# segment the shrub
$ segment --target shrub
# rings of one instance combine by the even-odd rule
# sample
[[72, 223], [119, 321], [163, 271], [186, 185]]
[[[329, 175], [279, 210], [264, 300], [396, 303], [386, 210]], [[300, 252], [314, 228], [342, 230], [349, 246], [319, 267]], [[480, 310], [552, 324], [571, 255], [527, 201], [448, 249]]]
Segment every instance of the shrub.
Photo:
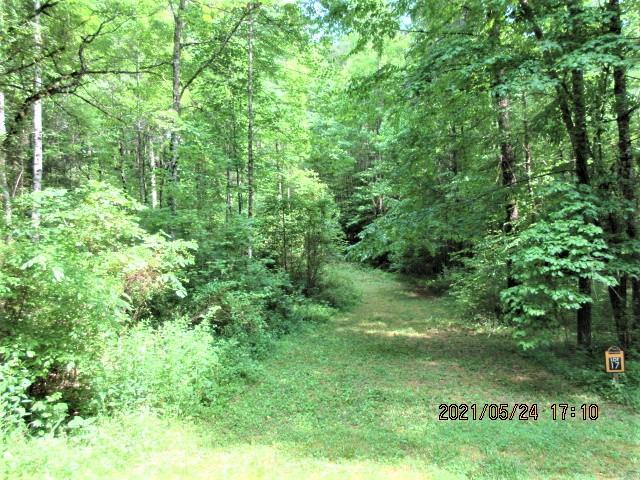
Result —
[[493, 323], [501, 314], [501, 306], [500, 294], [505, 286], [504, 281], [506, 274], [505, 250], [504, 239], [499, 234], [483, 238], [473, 249], [470, 256], [458, 256], [463, 267], [450, 270], [448, 274], [452, 282], [450, 290], [450, 294], [455, 298], [464, 316], [476, 322], [488, 322]]
[[335, 265], [323, 269], [313, 296], [315, 300], [321, 302], [338, 309], [346, 309], [355, 305], [360, 299], [360, 293], [352, 280], [344, 269]]
[[585, 295], [577, 290], [576, 278], [588, 278], [605, 286], [615, 285], [615, 279], [608, 274], [607, 263], [612, 257], [604, 240], [602, 228], [589, 220], [598, 217], [597, 200], [593, 193], [585, 189], [578, 189], [573, 185], [558, 182], [550, 185], [546, 191], [551, 210], [508, 241], [508, 254], [512, 262], [511, 274], [516, 284], [500, 293], [509, 320], [515, 327], [514, 334], [523, 348], [532, 348], [540, 344], [548, 343], [559, 328], [562, 315], [578, 310], [582, 304], [593, 302], [591, 295]]
[[92, 377], [91, 382], [101, 409], [114, 410], [124, 410], [141, 406], [164, 410], [174, 414], [189, 415], [201, 405], [210, 404], [218, 394], [219, 382], [224, 370], [221, 359], [226, 347], [224, 340], [214, 341], [209, 325], [204, 322], [192, 328], [186, 318], [163, 324], [157, 330], [145, 324], [135, 325], [123, 335], [111, 341], [105, 349], [98, 369]]
[[[306, 294], [316, 290], [322, 268], [334, 256], [343, 240], [343, 236], [338, 220], [338, 210], [328, 187], [322, 183], [315, 172], [299, 169], [291, 169], [286, 172], [285, 184], [274, 190], [265, 198], [257, 228], [262, 234], [261, 250], [266, 255], [272, 255], [282, 268], [288, 271], [294, 281], [303, 287]], [[283, 188], [288, 192], [285, 196]]]
[[443, 295], [449, 291], [452, 285], [452, 277], [449, 270], [445, 269], [443, 273], [436, 276], [432, 278], [420, 282], [422, 287], [424, 288], [427, 293], [434, 295]]
[[22, 424], [24, 418], [28, 415], [27, 406], [29, 398], [26, 392], [28, 387], [33, 383], [32, 376], [21, 360], [21, 355], [16, 349], [10, 350], [5, 348], [0, 353], [3, 360], [0, 364], [0, 431], [11, 429], [17, 427]]
[[[179, 296], [185, 295], [179, 270], [190, 262], [190, 249], [194, 246], [187, 242], [170, 242], [159, 235], [149, 235], [139, 227], [134, 214], [140, 206], [104, 184], [91, 183], [76, 191], [48, 190], [33, 196], [24, 196], [17, 202], [14, 223], [3, 233], [10, 239], [0, 245], [0, 360], [11, 365], [14, 380], [11, 386], [3, 385], [12, 391], [10, 398], [5, 395], [2, 402], [14, 402], [16, 395], [29, 397], [22, 400], [22, 410], [8, 407], [39, 428], [49, 428], [59, 422], [52, 419], [65, 408], [55, 404], [76, 403], [83, 394], [80, 382], [88, 367], [95, 362], [108, 338], [123, 328], [128, 319], [142, 318], [147, 304], [157, 295], [168, 290]], [[41, 220], [35, 230], [28, 214], [34, 202], [38, 204]], [[55, 409], [55, 416], [47, 410]], [[35, 422], [35, 417], [46, 420]]]
[[327, 306], [314, 303], [304, 302], [295, 306], [293, 310], [292, 315], [296, 322], [317, 323], [321, 323], [329, 321], [336, 312], [333, 308]]

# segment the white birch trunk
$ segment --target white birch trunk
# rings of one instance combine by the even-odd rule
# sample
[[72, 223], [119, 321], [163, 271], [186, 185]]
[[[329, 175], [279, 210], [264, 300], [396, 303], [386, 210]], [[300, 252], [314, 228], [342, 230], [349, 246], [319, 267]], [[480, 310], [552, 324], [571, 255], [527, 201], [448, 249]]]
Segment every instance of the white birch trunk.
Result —
[[[42, 99], [37, 99], [33, 105], [33, 132], [34, 136], [33, 145], [33, 192], [40, 192], [42, 188], [43, 158], [43, 143], [42, 120]], [[39, 53], [42, 45], [42, 39], [39, 10], [40, 8], [40, 0], [34, 0], [34, 9], [35, 13], [34, 20], [34, 41], [36, 52]], [[35, 64], [34, 85], [36, 93], [42, 89], [42, 73], [39, 65]], [[40, 221], [40, 214], [37, 205], [33, 207], [32, 216], [32, 221], [34, 228], [38, 228]]]
[[9, 190], [8, 181], [5, 147], [4, 142], [7, 134], [6, 130], [5, 119], [4, 92], [0, 91], [0, 188], [2, 192], [4, 215], [6, 223], [10, 225], [12, 217], [11, 200], [11, 195]]

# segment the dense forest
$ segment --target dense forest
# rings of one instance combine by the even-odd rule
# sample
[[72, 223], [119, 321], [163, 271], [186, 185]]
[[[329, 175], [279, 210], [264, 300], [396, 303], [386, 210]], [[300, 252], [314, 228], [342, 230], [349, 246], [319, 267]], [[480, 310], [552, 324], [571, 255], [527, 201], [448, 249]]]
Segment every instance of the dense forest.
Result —
[[[262, 473], [247, 467], [222, 478], [634, 478], [640, 472], [640, 239], [638, 229], [640, 5], [635, 0], [0, 0], [0, 476], [8, 478], [204, 478], [193, 472], [129, 470], [117, 461], [100, 471], [79, 470], [72, 459], [80, 451], [87, 462], [114, 457], [161, 455], [158, 444], [148, 444], [150, 427], [181, 438], [189, 429], [211, 425], [218, 437], [257, 443], [245, 423], [255, 416], [254, 428], [286, 409], [315, 416], [310, 458], [373, 461], [411, 456], [416, 471], [335, 470], [300, 458]], [[612, 406], [601, 426], [581, 427], [570, 435], [554, 422], [548, 425], [550, 457], [558, 454], [556, 441], [590, 454], [591, 468], [556, 458], [543, 466], [530, 452], [541, 444], [534, 431], [509, 432], [511, 443], [534, 442], [513, 461], [498, 444], [478, 455], [478, 462], [456, 463], [469, 453], [460, 444], [494, 440], [500, 426], [460, 433], [437, 430], [452, 441], [450, 456], [436, 445], [377, 436], [377, 419], [393, 394], [380, 386], [387, 368], [438, 369], [424, 351], [453, 357], [453, 372], [470, 367], [467, 377], [423, 379], [424, 392], [438, 392], [395, 434], [422, 426], [422, 415], [437, 419], [437, 403], [579, 402]], [[348, 447], [324, 431], [309, 398], [319, 398], [324, 386], [300, 387], [319, 371], [339, 386], [329, 402], [339, 398], [335, 411], [357, 402], [364, 410], [335, 422], [367, 418], [372, 430]], [[599, 439], [628, 447], [618, 476], [604, 470], [614, 460], [585, 439]], [[626, 372], [614, 378], [604, 372], [603, 352], [614, 345], [625, 351]], [[117, 455], [107, 447], [129, 431], [146, 447]], [[525, 371], [502, 394], [481, 380]], [[305, 398], [270, 383], [288, 374]], [[405, 357], [375, 357], [370, 346]], [[121, 419], [145, 412], [138, 424]]]

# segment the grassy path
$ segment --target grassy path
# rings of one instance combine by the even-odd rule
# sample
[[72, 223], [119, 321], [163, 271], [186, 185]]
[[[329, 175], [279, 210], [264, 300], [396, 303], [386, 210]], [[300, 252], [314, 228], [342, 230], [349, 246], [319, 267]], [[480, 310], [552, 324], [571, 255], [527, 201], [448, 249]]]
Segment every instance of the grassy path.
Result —
[[[524, 360], [507, 341], [466, 331], [452, 315], [453, 308], [446, 300], [422, 297], [389, 274], [371, 271], [351, 273], [354, 282], [362, 289], [363, 301], [356, 309], [326, 325], [286, 337], [266, 365], [266, 379], [238, 394], [215, 424], [215, 437], [223, 440], [217, 445], [266, 446], [276, 459], [281, 454], [309, 464], [310, 472], [321, 474], [315, 463], [317, 459], [343, 470], [334, 478], [344, 478], [350, 471], [358, 478], [368, 478], [375, 472], [395, 478], [640, 478], [640, 420], [626, 409], [604, 403], [567, 386], [563, 380]], [[438, 421], [438, 404], [451, 403], [536, 403], [539, 407], [539, 421]], [[579, 420], [552, 421], [550, 404], [559, 402], [573, 404], [600, 403], [600, 417], [596, 422]], [[277, 460], [272, 471], [268, 469], [265, 478], [281, 478]]]
[[[55, 444], [41, 446], [43, 467], [30, 465], [36, 479], [44, 470], [54, 478], [66, 476], [79, 478], [369, 479], [384, 478], [565, 479], [594, 478], [627, 479], [640, 478], [640, 418], [627, 410], [572, 389], [559, 378], [522, 358], [504, 338], [472, 333], [460, 324], [447, 300], [421, 296], [389, 274], [372, 271], [354, 271], [349, 274], [362, 291], [363, 301], [358, 307], [324, 325], [313, 326], [283, 338], [264, 364], [264, 376], [258, 382], [241, 387], [207, 424], [190, 425], [147, 419], [132, 419], [100, 436], [96, 444], [74, 449], [76, 465], [56, 464]], [[438, 404], [451, 403], [538, 403], [539, 421], [438, 421]], [[601, 417], [596, 421], [551, 421], [550, 403], [599, 403]]]

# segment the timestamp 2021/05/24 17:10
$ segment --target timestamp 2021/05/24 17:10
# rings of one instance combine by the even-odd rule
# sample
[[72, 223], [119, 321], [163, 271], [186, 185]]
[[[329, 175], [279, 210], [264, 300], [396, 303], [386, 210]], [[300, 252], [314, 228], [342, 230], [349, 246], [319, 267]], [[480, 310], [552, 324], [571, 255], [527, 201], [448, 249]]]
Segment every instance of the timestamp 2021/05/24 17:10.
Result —
[[459, 420], [463, 421], [474, 420], [503, 420], [537, 421], [540, 417], [540, 410], [547, 412], [552, 420], [564, 420], [577, 419], [587, 421], [594, 421], [598, 419], [600, 407], [596, 404], [589, 404], [573, 405], [565, 403], [555, 403], [541, 409], [539, 405], [535, 403], [528, 404], [524, 403], [507, 404], [503, 403], [487, 403], [483, 404], [467, 403], [439, 404], [439, 420]]

